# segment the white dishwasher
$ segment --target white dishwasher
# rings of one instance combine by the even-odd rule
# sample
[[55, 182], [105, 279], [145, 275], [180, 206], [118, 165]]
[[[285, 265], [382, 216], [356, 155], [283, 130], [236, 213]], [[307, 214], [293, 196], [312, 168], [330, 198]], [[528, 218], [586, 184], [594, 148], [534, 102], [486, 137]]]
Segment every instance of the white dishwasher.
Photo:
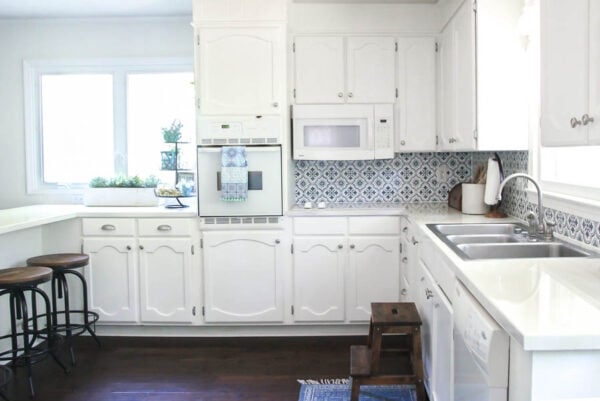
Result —
[[509, 337], [461, 283], [457, 281], [454, 304], [454, 350], [455, 354], [454, 367], [454, 401], [506, 401], [508, 392], [509, 350]]

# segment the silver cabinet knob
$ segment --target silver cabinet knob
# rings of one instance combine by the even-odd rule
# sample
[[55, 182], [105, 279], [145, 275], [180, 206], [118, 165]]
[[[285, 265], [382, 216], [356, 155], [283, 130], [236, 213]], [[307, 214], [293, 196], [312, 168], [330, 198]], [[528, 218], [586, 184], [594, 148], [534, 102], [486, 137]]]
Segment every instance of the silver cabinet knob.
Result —
[[425, 291], [426, 299], [429, 299], [434, 297], [433, 293], [430, 289], [426, 289]]
[[403, 296], [407, 294], [407, 289], [404, 288], [403, 290], [402, 288], [401, 295], [403, 295]]
[[402, 263], [407, 263], [408, 262], [408, 258], [407, 257], [403, 257], [402, 259]]
[[337, 247], [339, 248], [337, 249], [343, 249], [343, 245], [341, 244], [340, 243]]
[[582, 124], [582, 121], [578, 120], [576, 117], [574, 117], [570, 119], [570, 124], [572, 128], [576, 128], [577, 126]]
[[353, 93], [351, 92], [349, 92], [348, 95], [349, 98], [352, 98], [353, 97]]
[[144, 249], [144, 246], [143, 245], [139, 245], [139, 249], [142, 250]]
[[584, 114], [581, 119], [581, 121], [584, 126], [594, 122], [594, 118], [589, 116], [588, 114]]
[[278, 239], [276, 239], [275, 242], [275, 244], [280, 244], [281, 241]]
[[126, 245], [126, 249], [128, 250], [131, 250], [132, 248], [132, 247], [128, 245], [127, 247]]
[[355, 249], [355, 245], [353, 244], [351, 244], [350, 247], [350, 249]]
[[412, 239], [412, 243], [413, 245], [417, 245], [418, 243], [418, 242], [413, 235]]
[[403, 233], [406, 233], [408, 231], [408, 227], [404, 227], [402, 230]]
[[277, 108], [279, 106], [278, 102], [273, 102], [272, 105], [273, 107]]
[[400, 143], [402, 146], [406, 145], [406, 141], [405, 140], [401, 140]]
[[343, 92], [339, 92], [337, 96], [340, 98], [344, 97], [343, 96]]

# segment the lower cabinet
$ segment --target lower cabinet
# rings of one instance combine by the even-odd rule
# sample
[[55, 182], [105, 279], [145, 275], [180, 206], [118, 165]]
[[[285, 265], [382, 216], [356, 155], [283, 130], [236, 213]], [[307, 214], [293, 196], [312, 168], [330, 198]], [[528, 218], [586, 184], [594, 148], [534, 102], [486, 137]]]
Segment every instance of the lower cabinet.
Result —
[[347, 241], [344, 237], [303, 237], [294, 239], [293, 274], [293, 290], [294, 320], [299, 322], [306, 321], [344, 321], [345, 317], [344, 310], [344, 289], [346, 254], [344, 248]]
[[140, 239], [139, 246], [140, 290], [140, 302], [141, 320], [145, 322], [168, 323], [192, 323], [193, 311], [193, 300], [191, 290], [192, 256], [192, 241], [188, 239], [178, 239], [167, 238], [163, 239]]
[[243, 322], [284, 322], [284, 290], [283, 281], [284, 277], [282, 233], [278, 232], [233, 231], [229, 232], [220, 231], [216, 232], [207, 231], [203, 235], [204, 309], [205, 321], [210, 323]]

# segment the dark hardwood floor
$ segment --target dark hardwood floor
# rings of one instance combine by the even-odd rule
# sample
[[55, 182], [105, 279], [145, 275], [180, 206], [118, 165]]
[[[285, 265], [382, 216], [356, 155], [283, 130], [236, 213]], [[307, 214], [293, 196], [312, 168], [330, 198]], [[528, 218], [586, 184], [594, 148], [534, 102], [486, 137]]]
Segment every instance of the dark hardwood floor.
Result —
[[[102, 337], [103, 348], [99, 349], [89, 337], [76, 338], [77, 364], [67, 376], [49, 357], [33, 367], [37, 401], [135, 401], [139, 400], [184, 401], [297, 401], [300, 386], [296, 379], [347, 378], [349, 369], [349, 347], [353, 344], [365, 344], [365, 337], [295, 337], [273, 338], [143, 338]], [[6, 393], [12, 401], [30, 400], [26, 379], [26, 369], [19, 368], [14, 379], [7, 386]], [[61, 358], [64, 362], [68, 361], [67, 353], [60, 353]]]

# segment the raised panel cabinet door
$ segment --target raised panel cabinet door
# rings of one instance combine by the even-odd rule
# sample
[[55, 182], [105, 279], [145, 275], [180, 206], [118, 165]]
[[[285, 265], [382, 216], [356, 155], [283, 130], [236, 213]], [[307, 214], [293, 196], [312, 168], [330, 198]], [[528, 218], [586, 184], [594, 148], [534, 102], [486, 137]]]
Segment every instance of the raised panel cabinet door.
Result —
[[433, 348], [432, 353], [432, 369], [433, 373], [431, 391], [434, 401], [452, 401], [454, 392], [454, 338], [453, 340], [454, 328], [453, 311], [452, 306], [441, 290], [439, 286], [435, 285], [431, 288], [433, 293], [432, 304], [433, 335], [432, 344]]
[[191, 284], [192, 262], [191, 250], [192, 240], [186, 239], [161, 238], [159, 239], [140, 239], [139, 247], [141, 322], [192, 323], [192, 305]]
[[596, 1], [590, 1], [590, 24], [589, 47], [590, 60], [589, 69], [589, 86], [590, 90], [589, 99], [589, 113], [590, 117], [594, 118], [594, 123], [589, 125], [589, 141], [591, 145], [600, 145], [600, 2]]
[[347, 98], [348, 103], [395, 103], [395, 77], [396, 73], [395, 62], [395, 39], [391, 37], [348, 37], [347, 42], [347, 49], [346, 53], [347, 61], [347, 76], [346, 80]]
[[281, 113], [283, 97], [281, 92], [284, 87], [285, 71], [284, 33], [282, 27], [250, 28], [215, 28], [199, 28], [199, 48], [197, 54], [197, 64], [199, 79], [199, 103], [200, 113], [206, 115], [277, 115]]
[[297, 36], [294, 41], [295, 53], [295, 66], [294, 70], [295, 80], [295, 102], [299, 104], [344, 103], [346, 98], [344, 83], [344, 38], [335, 36]]
[[371, 314], [371, 302], [398, 302], [400, 298], [400, 278], [399, 237], [349, 237], [349, 260], [347, 302], [348, 302], [347, 313], [350, 321], [369, 321]]
[[249, 232], [205, 232], [203, 240], [203, 257], [205, 316], [205, 322], [282, 322], [284, 317], [283, 304], [283, 254], [282, 233], [272, 232]]
[[293, 269], [293, 289], [294, 321], [344, 321], [344, 268], [346, 261], [346, 241], [344, 237], [313, 237], [301, 238], [295, 237], [294, 242]]
[[439, 129], [440, 140], [438, 145], [440, 150], [446, 150], [451, 149], [452, 139], [455, 135], [455, 119], [456, 121], [454, 95], [455, 89], [454, 70], [456, 67], [453, 60], [454, 46], [452, 26], [452, 21], [450, 21], [443, 31], [438, 49], [439, 55], [439, 70], [438, 74], [439, 78], [439, 119], [440, 131]]
[[435, 39], [431, 37], [416, 37], [414, 38], [401, 38], [397, 39], [398, 49], [397, 70], [398, 98], [396, 104], [397, 116], [395, 120], [397, 125], [395, 146], [397, 152], [412, 151], [436, 151], [436, 68]]
[[[588, 113], [589, 75], [589, 47], [590, 39], [589, 0], [574, 0], [566, 2], [559, 0], [547, 0], [540, 3], [541, 45], [541, 141], [543, 146], [558, 146], [579, 145], [587, 143], [588, 135], [587, 127], [581, 124], [571, 125], [572, 118], [580, 121], [583, 114]], [[596, 42], [599, 38], [593, 38]]]
[[430, 400], [432, 396], [431, 391], [433, 364], [432, 366], [433, 345], [433, 303], [431, 300], [433, 296], [433, 288], [435, 284], [432, 277], [423, 263], [419, 260], [417, 268], [417, 280], [416, 284], [417, 292], [415, 302], [422, 321], [421, 331], [422, 345], [422, 356], [423, 362], [425, 387], [428, 389]]
[[89, 266], [84, 269], [88, 287], [88, 299], [89, 309], [99, 314], [99, 323], [135, 323], [139, 322], [138, 313], [138, 279], [137, 274], [135, 240], [131, 238], [93, 238], [86, 238], [83, 242], [83, 252], [90, 256]]

